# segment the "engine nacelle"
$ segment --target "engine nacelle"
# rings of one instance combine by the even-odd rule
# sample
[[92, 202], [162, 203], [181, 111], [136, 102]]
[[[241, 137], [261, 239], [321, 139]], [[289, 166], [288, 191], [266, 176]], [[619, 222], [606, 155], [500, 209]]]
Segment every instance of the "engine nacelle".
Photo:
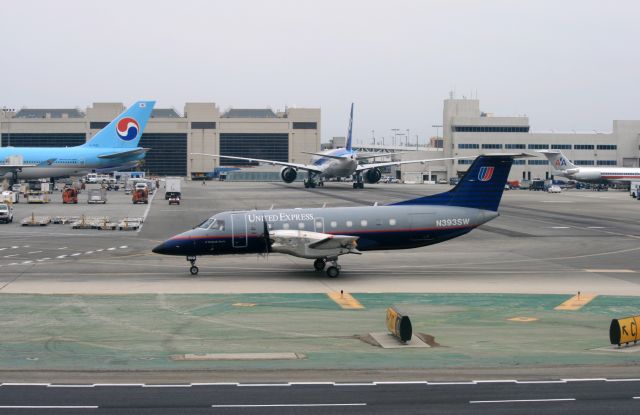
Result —
[[601, 179], [601, 175], [600, 172], [594, 171], [588, 171], [584, 172], [579, 172], [573, 175], [572, 178], [579, 181], [596, 181]]
[[364, 177], [367, 183], [374, 184], [380, 181], [382, 174], [381, 170], [377, 168], [372, 168], [374, 169], [369, 169], [364, 175]]
[[280, 174], [282, 179], [285, 183], [291, 183], [296, 180], [297, 174], [297, 170], [291, 167], [283, 167], [281, 170]]

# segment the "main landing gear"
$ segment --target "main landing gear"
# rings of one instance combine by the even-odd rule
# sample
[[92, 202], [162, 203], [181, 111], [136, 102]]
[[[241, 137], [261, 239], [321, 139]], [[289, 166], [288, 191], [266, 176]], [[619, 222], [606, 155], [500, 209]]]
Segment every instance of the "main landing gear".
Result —
[[335, 278], [339, 276], [341, 267], [337, 262], [337, 258], [319, 258], [314, 261], [314, 267], [316, 271], [320, 271], [324, 270], [328, 260], [331, 264], [326, 270], [327, 275], [331, 278]]
[[311, 172], [308, 172], [308, 178], [304, 180], [304, 184], [305, 188], [308, 188], [323, 187], [324, 184], [322, 180], [318, 181], [315, 180], [315, 174]]
[[354, 174], [354, 178], [353, 187], [355, 189], [364, 189], [364, 183], [363, 178], [361, 174]]
[[197, 258], [195, 256], [191, 256], [186, 258], [191, 264], [190, 271], [191, 275], [197, 275], [199, 271], [199, 268], [195, 265], [196, 261]]

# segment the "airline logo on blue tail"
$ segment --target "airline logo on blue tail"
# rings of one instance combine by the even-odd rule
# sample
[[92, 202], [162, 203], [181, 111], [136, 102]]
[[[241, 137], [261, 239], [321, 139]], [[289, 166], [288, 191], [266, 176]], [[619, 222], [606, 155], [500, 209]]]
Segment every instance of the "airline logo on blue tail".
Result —
[[136, 138], [138, 134], [140, 128], [138, 122], [133, 118], [129, 117], [125, 117], [118, 121], [116, 128], [116, 132], [120, 139], [126, 141], [130, 141]]
[[494, 166], [482, 166], [484, 167], [480, 167], [478, 175], [479, 180], [484, 182], [489, 181], [492, 177], [494, 170]]
[[567, 166], [567, 162], [565, 158], [564, 157], [560, 157], [562, 158], [556, 159], [555, 164], [556, 167]]

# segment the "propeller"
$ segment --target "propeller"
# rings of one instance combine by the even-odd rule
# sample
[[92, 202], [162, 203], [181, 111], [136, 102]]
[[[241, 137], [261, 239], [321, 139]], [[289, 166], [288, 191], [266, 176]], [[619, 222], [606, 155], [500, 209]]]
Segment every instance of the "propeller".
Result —
[[263, 234], [262, 236], [264, 240], [265, 246], [265, 251], [264, 255], [268, 257], [268, 255], [272, 250], [271, 245], [272, 247], [272, 242], [270, 238], [269, 231], [269, 227], [267, 222], [265, 218], [263, 218]]

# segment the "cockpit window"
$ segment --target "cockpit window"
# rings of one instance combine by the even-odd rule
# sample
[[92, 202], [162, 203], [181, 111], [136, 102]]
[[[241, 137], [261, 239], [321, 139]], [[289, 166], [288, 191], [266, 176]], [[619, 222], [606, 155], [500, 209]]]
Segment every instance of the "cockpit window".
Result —
[[225, 229], [225, 221], [223, 220], [214, 220], [213, 224], [210, 225], [210, 229], [221, 231], [224, 231]]
[[214, 221], [215, 223], [215, 219], [210, 218], [198, 226], [198, 228], [205, 229], [209, 229], [209, 228]]

